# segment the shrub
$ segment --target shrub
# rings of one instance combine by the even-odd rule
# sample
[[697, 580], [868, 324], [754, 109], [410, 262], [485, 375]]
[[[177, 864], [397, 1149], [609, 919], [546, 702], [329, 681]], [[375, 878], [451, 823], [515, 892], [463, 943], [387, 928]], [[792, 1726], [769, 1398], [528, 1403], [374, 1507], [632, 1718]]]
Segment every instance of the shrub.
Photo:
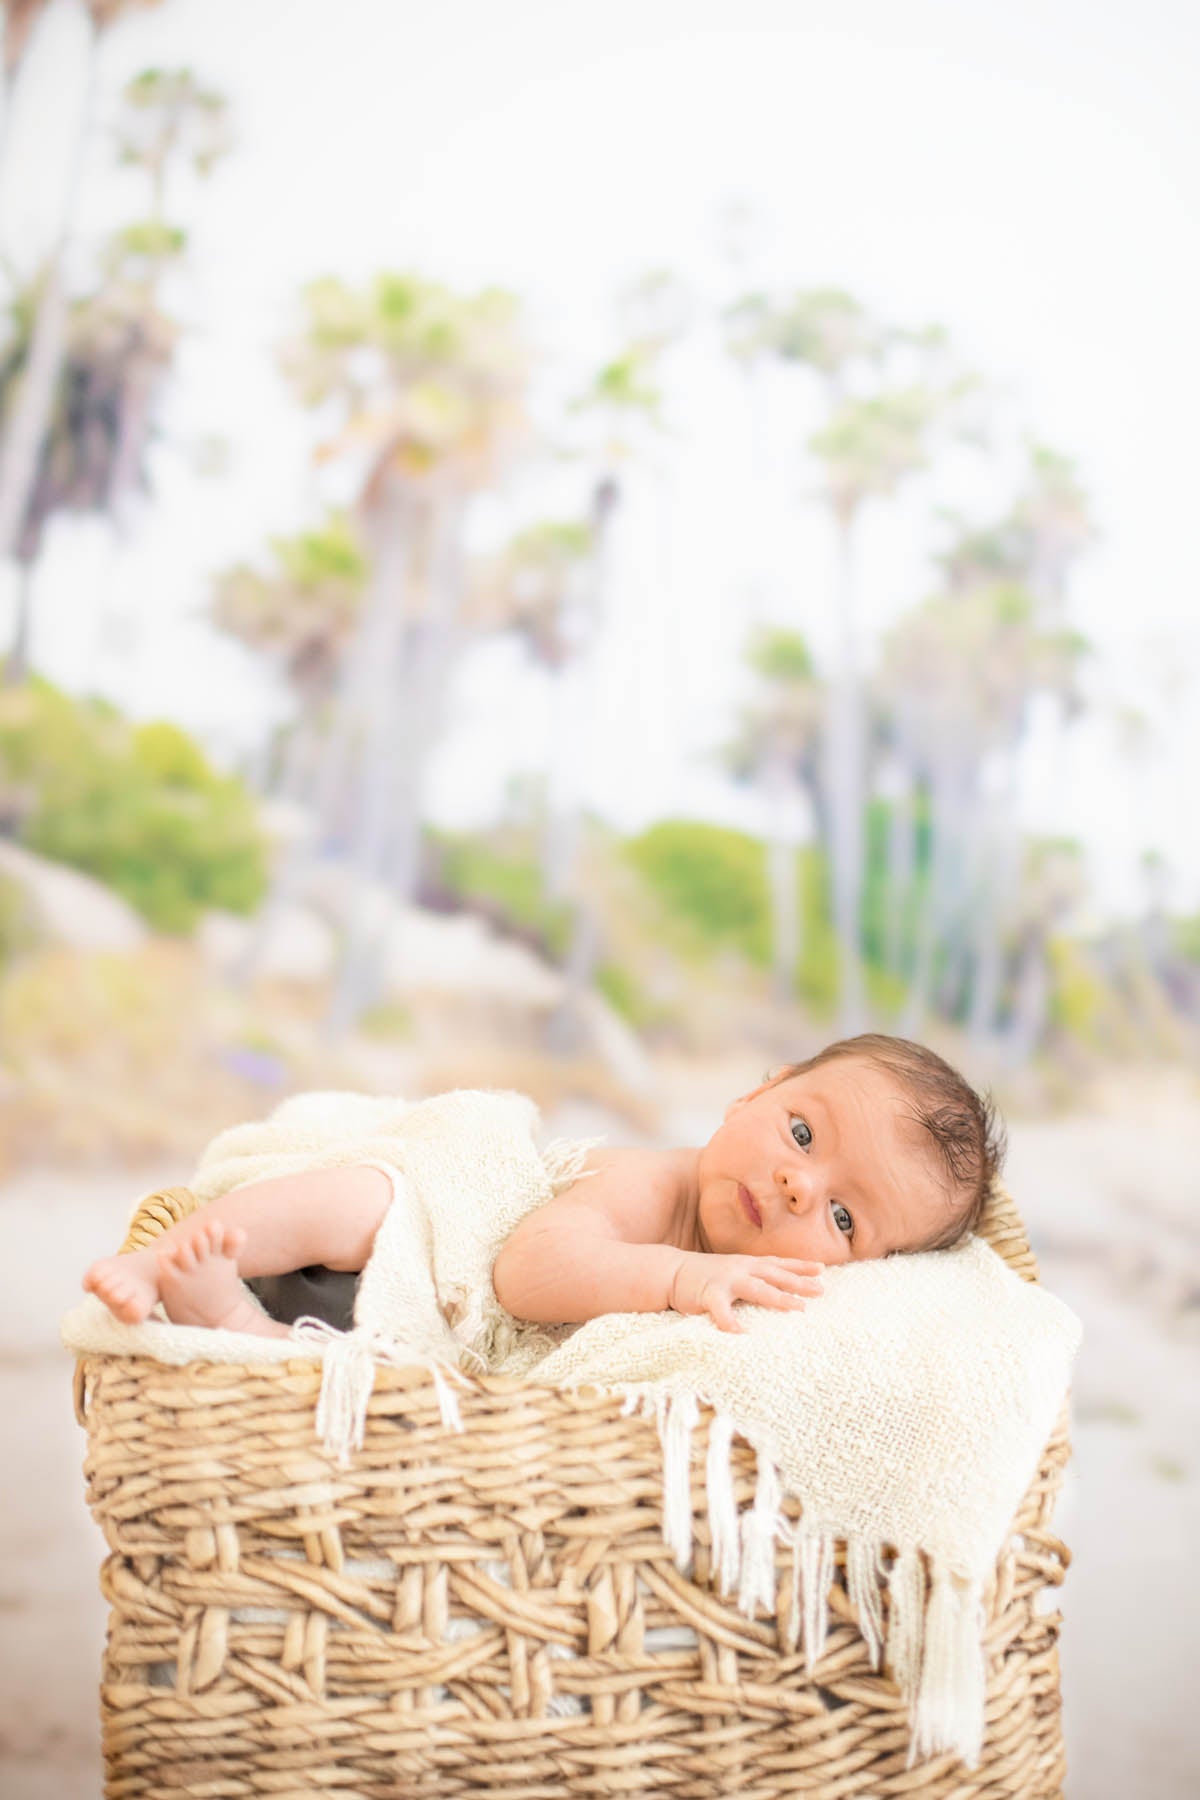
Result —
[[694, 934], [697, 948], [712, 950], [724, 947], [736, 949], [758, 966], [768, 965], [772, 947], [765, 847], [760, 841], [734, 830], [696, 821], [664, 821], [650, 828], [627, 844], [626, 856], [659, 899], [665, 910]]
[[160, 931], [188, 932], [203, 909], [217, 907], [242, 914], [254, 910], [266, 887], [266, 853], [249, 794], [238, 780], [215, 773], [196, 742], [176, 726], [161, 722], [133, 729], [103, 701], [71, 699], [44, 681], [37, 680], [0, 703], [0, 783], [16, 803], [20, 837], [31, 849], [94, 875], [128, 900]]

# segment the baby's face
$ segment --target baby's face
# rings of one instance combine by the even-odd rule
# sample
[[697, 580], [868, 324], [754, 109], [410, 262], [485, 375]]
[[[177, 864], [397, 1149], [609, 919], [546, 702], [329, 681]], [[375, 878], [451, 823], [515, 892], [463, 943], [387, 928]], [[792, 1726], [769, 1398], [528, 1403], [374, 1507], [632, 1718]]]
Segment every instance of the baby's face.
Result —
[[714, 1252], [771, 1255], [836, 1264], [919, 1248], [943, 1229], [955, 1200], [923, 1128], [911, 1118], [911, 1103], [895, 1079], [866, 1061], [838, 1059], [745, 1096], [729, 1107], [723, 1124], [699, 1154], [698, 1224], [705, 1247]]

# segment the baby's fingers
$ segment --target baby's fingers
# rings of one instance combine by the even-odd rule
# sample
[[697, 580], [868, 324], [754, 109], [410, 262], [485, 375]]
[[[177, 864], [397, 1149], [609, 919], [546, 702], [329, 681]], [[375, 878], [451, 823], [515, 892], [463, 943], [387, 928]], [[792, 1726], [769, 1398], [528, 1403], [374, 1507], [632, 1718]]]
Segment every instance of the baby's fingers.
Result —
[[798, 1292], [790, 1291], [761, 1280], [756, 1279], [749, 1284], [747, 1290], [742, 1297], [754, 1304], [781, 1309], [803, 1309], [806, 1301]]
[[776, 1288], [795, 1294], [820, 1295], [823, 1291], [823, 1285], [818, 1276], [795, 1274], [789, 1270], [780, 1268], [768, 1268], [755, 1273], [754, 1279], [765, 1282]]
[[799, 1275], [820, 1277], [824, 1273], [826, 1265], [822, 1262], [776, 1257], [765, 1259], [771, 1267], [777, 1267]]
[[730, 1297], [721, 1290], [711, 1289], [702, 1295], [702, 1302], [711, 1319], [721, 1330], [734, 1333], [742, 1333], [744, 1328], [734, 1311]]

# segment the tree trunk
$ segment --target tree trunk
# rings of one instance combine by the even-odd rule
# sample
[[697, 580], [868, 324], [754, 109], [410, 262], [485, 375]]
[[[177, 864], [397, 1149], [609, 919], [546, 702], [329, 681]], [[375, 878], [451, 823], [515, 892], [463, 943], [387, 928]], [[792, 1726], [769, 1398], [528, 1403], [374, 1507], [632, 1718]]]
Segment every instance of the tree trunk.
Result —
[[1004, 964], [1002, 937], [1005, 919], [1016, 892], [1020, 843], [1015, 811], [1015, 751], [1008, 759], [1005, 788], [990, 810], [993, 823], [991, 841], [982, 848], [978, 880], [975, 885], [973, 968], [968, 1024], [969, 1039], [978, 1051], [986, 1047], [995, 1029]]
[[1006, 1061], [1010, 1067], [1016, 1067], [1028, 1061], [1040, 1043], [1049, 1016], [1050, 982], [1046, 944], [1039, 930], [1030, 930], [1018, 966], [1015, 987], [1013, 1017], [1006, 1044]]
[[[372, 573], [358, 622], [340, 671], [332, 703], [330, 730], [316, 769], [309, 833], [298, 838], [281, 860], [269, 894], [256, 919], [249, 943], [233, 971], [234, 983], [242, 987], [253, 978], [281, 914], [297, 893], [306, 873], [318, 859], [327, 836], [337, 824], [348, 793], [353, 794], [357, 744], [362, 731], [371, 674], [386, 652], [388, 576], [383, 568], [386, 547], [381, 544], [379, 557], [372, 556]], [[401, 498], [392, 498], [392, 509], [398, 539], [408, 528], [408, 514]]]
[[364, 750], [363, 816], [356, 846], [357, 898], [351, 917], [346, 958], [326, 1027], [331, 1037], [342, 1035], [379, 996], [387, 939], [397, 923], [390, 911], [372, 925], [369, 915], [371, 892], [382, 884], [399, 907], [412, 902], [419, 879], [424, 775], [430, 754], [443, 729], [446, 696], [459, 645], [458, 627], [464, 590], [466, 500], [453, 494], [438, 505], [427, 521], [430, 535], [425, 617], [405, 627], [403, 585], [411, 576], [412, 534], [396, 541], [405, 563], [394, 562], [392, 614], [396, 626], [390, 642], [380, 647], [386, 679], [377, 688]]
[[883, 953], [885, 967], [891, 975], [901, 979], [906, 971], [909, 947], [908, 938], [916, 865], [916, 818], [911, 760], [903, 738], [895, 754], [901, 772], [890, 797], [886, 851], [886, 909]]
[[0, 458], [0, 561], [14, 556], [26, 515], [41, 451], [53, 412], [55, 392], [63, 360], [67, 306], [64, 266], [82, 183], [85, 147], [89, 131], [96, 64], [97, 32], [89, 26], [88, 53], [84, 98], [77, 124], [58, 239], [50, 258], [46, 282], [39, 300], [27, 362], [5, 427]]
[[591, 616], [584, 614], [579, 659], [580, 703], [568, 751], [574, 753], [573, 767], [582, 772], [570, 808], [571, 824], [568, 837], [570, 862], [564, 874], [563, 893], [573, 906], [571, 935], [564, 967], [564, 991], [558, 1006], [546, 1023], [547, 1046], [559, 1052], [575, 1051], [584, 1037], [581, 1000], [592, 984], [602, 942], [596, 906], [583, 877], [581, 846], [586, 773], [595, 747], [595, 700], [597, 640], [606, 609], [606, 599], [611, 570], [611, 526], [620, 491], [614, 476], [606, 475], [599, 480], [593, 498], [594, 555]]
[[337, 1040], [355, 1023], [368, 1003], [387, 923], [372, 919], [372, 891], [377, 893], [389, 839], [389, 801], [394, 796], [390, 752], [396, 735], [395, 717], [406, 699], [400, 675], [405, 633], [405, 596], [411, 573], [412, 550], [411, 507], [402, 494], [384, 499], [374, 524], [375, 557], [366, 608], [366, 622], [372, 654], [361, 671], [362, 685], [355, 700], [362, 727], [357, 815], [354, 819], [351, 852], [352, 887], [342, 960], [325, 1026], [326, 1037]]
[[840, 635], [839, 661], [831, 688], [828, 724], [826, 771], [830, 825], [834, 923], [839, 956], [839, 1025], [842, 1035], [853, 1035], [864, 1029], [865, 1009], [860, 927], [864, 850], [863, 815], [865, 788], [865, 746], [855, 607], [852, 520], [848, 517], [839, 520], [839, 581], [838, 604]]
[[790, 1005], [795, 997], [796, 972], [800, 947], [797, 848], [787, 827], [787, 805], [794, 783], [783, 760], [775, 757], [767, 767], [765, 783], [770, 811], [770, 832], [767, 848], [767, 869], [772, 925], [772, 983], [775, 1000], [781, 1005]]
[[944, 953], [934, 1006], [948, 1020], [955, 1016], [968, 974], [973, 936], [968, 919], [968, 887], [966, 883], [966, 858], [973, 826], [968, 778], [958, 753], [948, 768], [945, 816], [941, 822], [941, 843], [943, 847], [943, 866], [934, 899], [934, 931]]
[[904, 1009], [901, 1034], [912, 1039], [919, 1035], [930, 1007], [937, 945], [944, 922], [947, 899], [955, 807], [954, 788], [955, 761], [953, 746], [942, 746], [932, 765], [929, 803], [930, 845], [927, 882], [917, 916], [913, 974]]
[[468, 505], [463, 495], [453, 495], [441, 502], [432, 518], [427, 611], [412, 641], [413, 647], [400, 676], [400, 703], [394, 709], [395, 728], [391, 761], [393, 783], [389, 841], [385, 862], [386, 880], [402, 904], [411, 902], [419, 886], [423, 791], [428, 759], [444, 732], [448, 692], [462, 648], [460, 624], [465, 588], [465, 539]]
[[0, 686], [11, 688], [23, 685], [29, 672], [31, 655], [33, 562], [23, 559], [18, 563], [18, 580], [15, 625], [11, 649], [4, 665], [3, 680]]

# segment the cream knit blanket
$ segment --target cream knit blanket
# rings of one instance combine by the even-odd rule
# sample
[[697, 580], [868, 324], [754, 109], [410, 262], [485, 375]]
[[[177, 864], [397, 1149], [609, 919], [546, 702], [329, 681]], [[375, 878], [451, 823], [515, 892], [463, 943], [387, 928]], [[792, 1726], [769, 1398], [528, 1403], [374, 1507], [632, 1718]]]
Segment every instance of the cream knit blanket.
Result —
[[[713, 1406], [706, 1469], [707, 1500], [718, 1579], [746, 1616], [775, 1609], [775, 1543], [792, 1545], [794, 1651], [801, 1626], [809, 1666], [822, 1654], [836, 1541], [846, 1542], [849, 1596], [877, 1667], [884, 1660], [910, 1702], [911, 1760], [949, 1749], [976, 1766], [984, 1727], [983, 1590], [1061, 1407], [1081, 1329], [1069, 1309], [1042, 1289], [1021, 1281], [981, 1239], [947, 1250], [827, 1270], [824, 1295], [799, 1314], [741, 1305], [744, 1335], [721, 1333], [707, 1318], [662, 1314], [611, 1314], [574, 1329], [518, 1323], [496, 1301], [490, 1272], [499, 1248], [520, 1219], [578, 1176], [589, 1145], [535, 1147], [536, 1109], [520, 1095], [458, 1092], [415, 1104], [350, 1094], [298, 1095], [264, 1122], [236, 1127], [215, 1138], [190, 1185], [204, 1202], [252, 1181], [312, 1168], [371, 1162], [391, 1174], [395, 1194], [358, 1287], [354, 1331], [344, 1336], [298, 1326], [292, 1339], [258, 1338], [151, 1322], [123, 1327], [91, 1296], [63, 1324], [69, 1349], [147, 1354], [165, 1360], [281, 1360], [307, 1351], [325, 1360], [317, 1429], [342, 1457], [359, 1444], [376, 1361], [428, 1364], [448, 1420], [458, 1423], [453, 1387], [470, 1371], [526, 1375], [545, 1385], [614, 1388], [657, 1419], [664, 1454], [664, 1535], [685, 1571], [692, 1551], [689, 1460], [698, 1399]], [[735, 1431], [755, 1448], [758, 1471], [755, 1499], [738, 1519], [727, 1454]], [[798, 1498], [804, 1518], [794, 1531], [779, 1512], [782, 1493]], [[890, 1593], [885, 1642], [880, 1578]]]

